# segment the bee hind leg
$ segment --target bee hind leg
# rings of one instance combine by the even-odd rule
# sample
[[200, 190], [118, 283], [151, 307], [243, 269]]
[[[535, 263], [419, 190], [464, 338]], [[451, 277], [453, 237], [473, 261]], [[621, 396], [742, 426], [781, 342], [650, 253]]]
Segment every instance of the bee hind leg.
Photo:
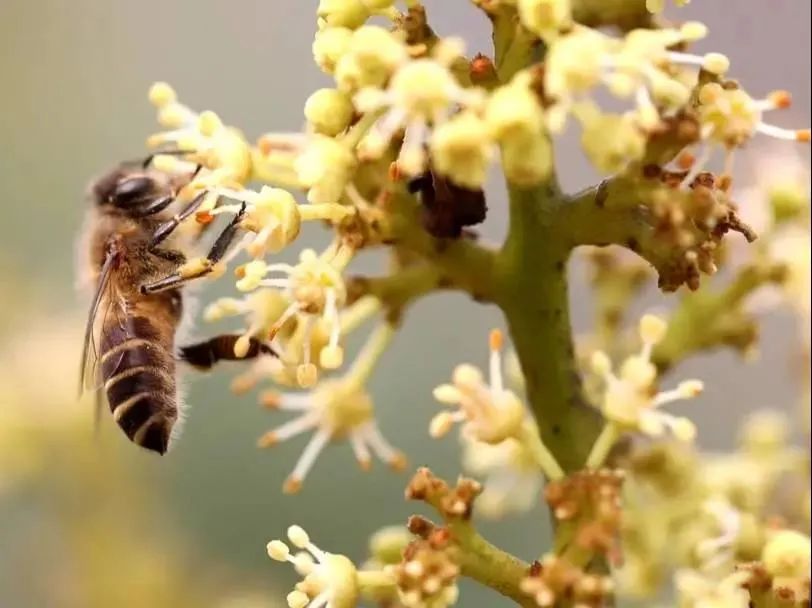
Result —
[[277, 356], [276, 352], [268, 345], [254, 338], [250, 338], [249, 346], [247, 351], [241, 358], [235, 354], [235, 345], [240, 336], [236, 334], [223, 334], [211, 338], [205, 341], [181, 347], [180, 352], [180, 358], [194, 367], [203, 371], [209, 370], [220, 361], [232, 361], [255, 358], [262, 355], [268, 355]]

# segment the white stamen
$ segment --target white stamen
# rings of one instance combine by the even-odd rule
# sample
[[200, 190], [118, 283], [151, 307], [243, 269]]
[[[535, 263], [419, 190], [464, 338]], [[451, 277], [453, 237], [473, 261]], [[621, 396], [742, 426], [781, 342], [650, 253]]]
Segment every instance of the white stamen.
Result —
[[756, 126], [756, 131], [774, 138], [785, 140], [794, 141], [798, 140], [798, 131], [796, 130], [788, 129], [765, 123], [759, 122]]
[[499, 351], [494, 349], [490, 351], [489, 364], [489, 372], [491, 392], [492, 398], [496, 401], [499, 399], [504, 389], [501, 365], [501, 355]]
[[681, 400], [687, 400], [691, 395], [686, 395], [685, 391], [678, 388], [658, 393], [652, 400], [652, 407], [657, 408], [665, 404]]
[[272, 431], [276, 441], [284, 441], [313, 428], [317, 426], [319, 421], [318, 413], [314, 412], [310, 412], [289, 421], [281, 425]]
[[282, 393], [278, 399], [278, 408], [285, 410], [307, 410], [311, 408], [312, 404], [312, 396], [306, 393], [296, 394], [298, 393]]
[[270, 332], [270, 337], [273, 338], [287, 321], [296, 314], [299, 310], [299, 304], [294, 302], [287, 308], [272, 326]]
[[309, 315], [305, 315], [302, 321], [304, 339], [303, 337], [303, 363], [308, 366], [311, 362], [311, 342], [313, 327], [313, 318]]
[[381, 460], [390, 463], [398, 459], [399, 454], [386, 440], [380, 432], [375, 423], [371, 422], [364, 429], [359, 429], [358, 433], [362, 433], [370, 447]]
[[709, 160], [711, 155], [711, 149], [707, 146], [703, 146], [699, 154], [695, 159], [693, 164], [688, 172], [681, 182], [680, 184], [680, 188], [684, 189], [689, 187], [702, 170]]
[[[330, 432], [325, 429], [318, 429], [314, 434], [305, 448], [295, 466], [290, 478], [298, 482], [302, 481], [310, 470], [321, 452], [330, 440]], [[316, 422], [318, 419], [318, 415], [316, 415]], [[314, 553], [317, 558], [319, 557]]]
[[269, 287], [274, 287], [284, 289], [290, 288], [291, 283], [289, 279], [273, 278], [275, 279], [265, 279], [259, 282], [260, 286]]
[[704, 57], [687, 53], [670, 51], [665, 54], [671, 62], [680, 64], [702, 66], [704, 63]]
[[323, 608], [327, 606], [330, 599], [330, 591], [324, 591], [314, 598], [310, 603], [307, 608]]
[[369, 450], [364, 440], [363, 433], [356, 431], [350, 434], [349, 437], [350, 443], [357, 461], [363, 466], [368, 466], [371, 461], [371, 458]]

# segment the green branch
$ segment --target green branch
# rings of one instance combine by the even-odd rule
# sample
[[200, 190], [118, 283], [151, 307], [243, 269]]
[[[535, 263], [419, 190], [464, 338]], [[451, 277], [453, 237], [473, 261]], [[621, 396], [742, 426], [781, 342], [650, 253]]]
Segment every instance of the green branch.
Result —
[[572, 0], [572, 7], [573, 20], [580, 24], [595, 28], [614, 25], [625, 31], [637, 28], [649, 28], [653, 26], [653, 15], [646, 9], [645, 0]]
[[582, 468], [590, 446], [599, 430], [597, 415], [583, 402], [579, 375], [577, 371], [571, 332], [566, 267], [570, 249], [568, 242], [558, 230], [556, 217], [561, 208], [561, 199], [556, 187], [549, 185], [530, 190], [510, 188], [510, 225], [508, 237], [499, 257], [499, 286], [497, 302], [505, 313], [524, 376], [528, 403], [539, 427], [540, 437], [566, 472]]
[[527, 576], [529, 565], [521, 560], [491, 544], [474, 529], [470, 522], [458, 520], [448, 524], [454, 539], [461, 549], [459, 553], [459, 564], [462, 574], [488, 587], [509, 598], [521, 606], [533, 607], [537, 605], [534, 600], [520, 590], [521, 580]]
[[669, 319], [667, 335], [653, 350], [653, 360], [660, 370], [664, 371], [693, 354], [722, 346], [729, 346], [745, 352], [752, 346], [757, 336], [757, 323], [741, 306], [745, 299], [759, 288], [767, 284], [780, 282], [785, 274], [782, 264], [755, 265], [743, 268], [728, 285], [721, 289], [714, 289], [706, 284], [698, 291], [685, 294]]
[[[482, 487], [475, 481], [460, 477], [454, 489], [437, 477], [428, 468], [420, 468], [415, 474], [406, 489], [406, 499], [420, 500], [431, 506], [443, 519], [451, 540], [456, 547], [455, 558], [462, 574], [486, 586], [511, 599], [521, 606], [530, 607], [537, 606], [536, 602], [521, 590], [521, 582], [528, 574], [530, 565], [520, 559], [488, 542], [476, 530], [471, 520], [475, 500]], [[407, 527], [414, 534], [426, 538], [438, 529], [435, 525], [421, 516], [411, 516]]]

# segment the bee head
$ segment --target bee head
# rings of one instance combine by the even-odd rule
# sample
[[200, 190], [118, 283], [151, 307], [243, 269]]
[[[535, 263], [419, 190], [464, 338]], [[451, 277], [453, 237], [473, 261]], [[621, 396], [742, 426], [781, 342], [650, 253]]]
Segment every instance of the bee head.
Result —
[[123, 209], [131, 209], [143, 205], [161, 194], [161, 185], [155, 177], [146, 172], [136, 171], [126, 167], [119, 167], [96, 181], [91, 188], [93, 200], [100, 206], [109, 205]]

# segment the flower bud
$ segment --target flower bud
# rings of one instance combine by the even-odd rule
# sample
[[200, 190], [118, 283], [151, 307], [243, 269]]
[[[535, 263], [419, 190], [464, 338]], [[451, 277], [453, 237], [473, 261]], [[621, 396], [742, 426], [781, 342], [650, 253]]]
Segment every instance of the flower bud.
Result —
[[352, 102], [347, 95], [335, 89], [323, 88], [316, 91], [307, 99], [304, 109], [304, 114], [306, 119], [316, 132], [329, 136], [336, 136], [347, 128], [352, 118], [353, 112]]

